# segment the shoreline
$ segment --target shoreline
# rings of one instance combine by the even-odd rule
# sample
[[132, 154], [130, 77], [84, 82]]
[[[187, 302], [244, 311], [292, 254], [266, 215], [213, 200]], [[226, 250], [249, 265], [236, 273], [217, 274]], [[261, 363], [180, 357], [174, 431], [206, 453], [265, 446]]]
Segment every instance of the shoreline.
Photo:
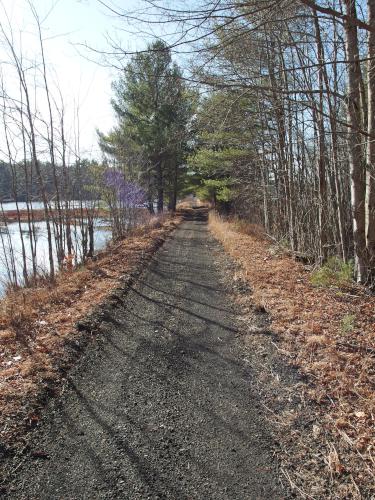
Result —
[[[27, 210], [22, 209], [17, 212], [17, 210], [8, 210], [0, 214], [0, 228], [3, 223], [8, 224], [16, 223], [19, 222], [24, 223], [29, 221], [29, 214]], [[109, 212], [104, 209], [89, 209], [83, 208], [83, 216], [88, 209], [94, 218], [98, 218], [109, 219]], [[62, 217], [65, 222], [67, 215], [72, 219], [77, 219], [82, 216], [79, 208], [73, 208], [66, 212], [64, 208], [62, 212]], [[41, 222], [45, 221], [45, 214], [44, 209], [33, 209], [32, 212], [31, 221], [36, 222]], [[58, 210], [53, 209], [48, 211], [51, 219], [56, 219], [60, 216]]]

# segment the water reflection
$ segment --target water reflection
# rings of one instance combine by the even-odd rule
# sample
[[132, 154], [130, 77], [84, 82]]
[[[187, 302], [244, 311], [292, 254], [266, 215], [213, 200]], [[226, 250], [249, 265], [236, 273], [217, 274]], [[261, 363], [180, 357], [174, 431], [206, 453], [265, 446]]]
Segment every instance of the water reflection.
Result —
[[[36, 257], [38, 269], [41, 273], [48, 271], [49, 266], [48, 253], [48, 249], [47, 230], [45, 221], [35, 223], [37, 243], [36, 250]], [[0, 237], [0, 296], [3, 295], [8, 280], [7, 267], [7, 259], [9, 263], [10, 252], [11, 250], [6, 232], [0, 227], [1, 234]], [[20, 231], [18, 223], [9, 223], [8, 227], [11, 244], [14, 252], [16, 271], [21, 283], [23, 266], [22, 255], [22, 244]], [[95, 251], [103, 249], [111, 238], [111, 231], [108, 226], [108, 221], [99, 219], [95, 220], [94, 239]], [[27, 223], [21, 223], [21, 229], [23, 237], [27, 262], [27, 266], [31, 275], [32, 269], [32, 256], [29, 238], [29, 229]], [[81, 248], [82, 234], [79, 226], [72, 226], [72, 239], [76, 258], [79, 263], [81, 260]], [[54, 252], [54, 260], [57, 262], [56, 252]]]

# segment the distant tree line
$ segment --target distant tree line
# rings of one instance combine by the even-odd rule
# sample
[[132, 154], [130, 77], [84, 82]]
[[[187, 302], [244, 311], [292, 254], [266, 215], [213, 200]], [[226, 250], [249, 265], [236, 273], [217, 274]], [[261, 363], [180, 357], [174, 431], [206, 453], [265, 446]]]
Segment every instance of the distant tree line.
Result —
[[[8, 163], [0, 162], [0, 198], [1, 202], [12, 201], [26, 202], [28, 200], [40, 201], [40, 186], [38, 182], [36, 172], [33, 172], [33, 167], [31, 162], [27, 162], [26, 167], [30, 173], [30, 178], [31, 182], [28, 184], [25, 177], [24, 165], [16, 164], [12, 166]], [[83, 160], [67, 167], [69, 180], [68, 190], [64, 195], [70, 200], [77, 200], [82, 196], [84, 200], [89, 200], [96, 196], [91, 187], [92, 179], [92, 168], [99, 165], [96, 161], [90, 160]], [[55, 173], [51, 164], [42, 162], [40, 168], [47, 197], [51, 202], [56, 198], [55, 177], [56, 174], [57, 185], [62, 185], [64, 181], [64, 173], [62, 165], [55, 165]]]

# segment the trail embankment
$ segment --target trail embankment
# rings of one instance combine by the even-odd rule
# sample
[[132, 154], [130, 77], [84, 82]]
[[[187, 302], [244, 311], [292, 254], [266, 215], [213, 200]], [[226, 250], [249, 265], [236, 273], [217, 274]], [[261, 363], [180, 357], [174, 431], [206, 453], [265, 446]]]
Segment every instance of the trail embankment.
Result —
[[279, 422], [286, 450], [285, 458], [291, 465], [291, 481], [313, 498], [371, 498], [375, 493], [375, 385], [375, 296], [368, 293], [364, 288], [349, 282], [341, 286], [313, 286], [312, 281], [312, 268], [298, 262], [272, 241], [258, 227], [223, 220], [212, 212], [210, 216], [210, 228], [229, 254], [239, 265], [235, 278], [247, 282], [251, 288], [250, 292], [241, 295], [238, 300], [243, 310], [243, 320], [247, 322], [247, 311], [251, 311], [254, 305], [269, 314], [272, 321], [270, 327], [276, 335], [277, 348], [286, 362], [297, 368], [305, 378], [305, 383], [298, 383], [289, 391], [300, 398], [299, 410], [291, 413], [289, 407], [275, 419]]
[[150, 225], [138, 228], [128, 238], [113, 244], [82, 266], [71, 272], [60, 272], [54, 284], [41, 280], [38, 286], [9, 292], [0, 302], [0, 459], [27, 445], [25, 433], [37, 425], [40, 417], [40, 410], [44, 407], [50, 396], [57, 392], [67, 371], [81, 355], [83, 349], [96, 335], [84, 327], [86, 319], [113, 291], [131, 281], [133, 276], [139, 273], [157, 249], [181, 220], [178, 216], [173, 219], [168, 218], [163, 221], [156, 220]]

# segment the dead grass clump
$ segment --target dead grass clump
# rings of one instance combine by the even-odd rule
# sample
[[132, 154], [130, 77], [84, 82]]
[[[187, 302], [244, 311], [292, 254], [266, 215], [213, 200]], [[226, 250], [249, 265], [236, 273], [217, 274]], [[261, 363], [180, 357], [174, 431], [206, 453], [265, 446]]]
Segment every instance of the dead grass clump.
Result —
[[0, 330], [0, 345], [4, 345], [7, 343], [14, 342], [16, 336], [14, 331], [9, 329], [4, 329], [6, 330]]
[[[323, 431], [318, 439], [321, 449], [328, 447], [323, 439], [328, 439], [330, 444], [324, 460], [316, 459], [315, 476], [312, 472], [312, 465], [301, 465], [297, 475], [291, 479], [303, 489], [304, 476], [311, 487], [310, 495], [316, 498], [316, 491], [321, 491], [314, 477], [319, 474], [335, 493], [331, 498], [345, 498], [339, 492], [358, 488], [364, 498], [371, 498], [375, 493], [375, 393], [374, 388], [375, 364], [375, 297], [367, 295], [363, 289], [349, 281], [350, 266], [343, 267], [340, 262], [332, 262], [319, 279], [311, 281], [311, 270], [283, 252], [274, 252], [270, 242], [250, 231], [245, 233], [234, 223], [220, 219], [216, 214], [210, 213], [210, 228], [230, 255], [240, 264], [252, 290], [251, 300], [265, 308], [272, 318], [272, 328], [279, 338], [279, 349], [293, 365], [306, 374], [311, 383], [305, 395], [317, 403], [316, 425]], [[337, 281], [346, 283], [344, 288], [337, 288]], [[323, 455], [319, 452], [315, 452], [317, 458]]]
[[324, 335], [311, 335], [306, 338], [306, 342], [307, 348], [311, 350], [315, 350], [320, 347], [326, 347], [330, 344], [328, 337]]
[[6, 297], [0, 300], [0, 330], [11, 326], [15, 332], [26, 333], [31, 328], [31, 324], [37, 319], [44, 307], [50, 307], [51, 304], [61, 303], [62, 289], [58, 286], [62, 279], [61, 276], [55, 287], [49, 283], [44, 286], [39, 286], [35, 288], [23, 289], [15, 290], [7, 293]]
[[269, 239], [265, 232], [264, 228], [259, 225], [247, 222], [236, 217], [233, 221], [234, 227], [236, 231], [242, 234], [252, 236], [262, 240], [267, 240]]

